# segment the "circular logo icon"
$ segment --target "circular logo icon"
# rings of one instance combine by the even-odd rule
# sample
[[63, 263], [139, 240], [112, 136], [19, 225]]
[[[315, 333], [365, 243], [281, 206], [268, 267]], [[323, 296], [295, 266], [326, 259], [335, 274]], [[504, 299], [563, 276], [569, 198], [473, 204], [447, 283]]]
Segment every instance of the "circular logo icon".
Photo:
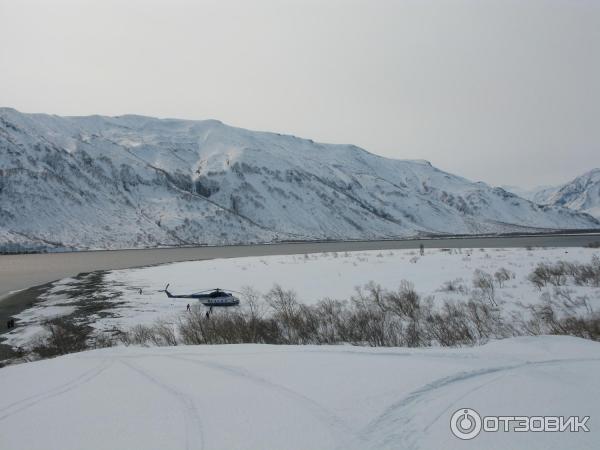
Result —
[[463, 408], [458, 410], [451, 416], [450, 427], [453, 434], [460, 439], [465, 440], [469, 440], [475, 438], [480, 433], [482, 426], [482, 421], [478, 412], [469, 408]]

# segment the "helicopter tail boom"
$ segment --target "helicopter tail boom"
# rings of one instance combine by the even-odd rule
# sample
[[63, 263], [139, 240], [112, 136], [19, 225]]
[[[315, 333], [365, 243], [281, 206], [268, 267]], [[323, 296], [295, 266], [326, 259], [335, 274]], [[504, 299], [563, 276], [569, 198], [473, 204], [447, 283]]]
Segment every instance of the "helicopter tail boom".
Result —
[[168, 298], [197, 298], [197, 296], [193, 295], [174, 295], [170, 292], [168, 290], [169, 285], [168, 283], [164, 290]]

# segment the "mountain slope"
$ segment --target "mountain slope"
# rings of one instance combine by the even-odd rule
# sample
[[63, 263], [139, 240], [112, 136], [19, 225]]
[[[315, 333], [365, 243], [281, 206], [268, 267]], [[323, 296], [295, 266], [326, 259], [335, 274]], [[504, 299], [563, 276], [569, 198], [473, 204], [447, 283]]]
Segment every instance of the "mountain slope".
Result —
[[103, 117], [62, 117], [39, 114], [24, 114], [4, 107], [0, 115], [0, 242], [78, 248], [114, 248], [193, 244], [221, 244], [289, 239], [398, 237], [427, 233], [476, 233], [536, 229], [595, 228], [600, 224], [590, 216], [555, 207], [537, 205], [502, 190], [443, 172], [422, 161], [393, 160], [379, 157], [352, 145], [326, 145], [294, 137], [229, 127], [217, 121], [163, 120], [137, 116]]
[[509, 185], [502, 185], [501, 188], [522, 198], [540, 204], [545, 204], [544, 202], [545, 198], [549, 195], [549, 193], [553, 192], [558, 188], [555, 186], [541, 186], [530, 189], [525, 189], [517, 186]]
[[600, 218], [600, 169], [594, 169], [586, 173], [563, 185], [552, 189], [541, 191], [534, 196], [533, 200], [541, 204], [565, 207], [577, 211], [587, 213], [597, 218]]

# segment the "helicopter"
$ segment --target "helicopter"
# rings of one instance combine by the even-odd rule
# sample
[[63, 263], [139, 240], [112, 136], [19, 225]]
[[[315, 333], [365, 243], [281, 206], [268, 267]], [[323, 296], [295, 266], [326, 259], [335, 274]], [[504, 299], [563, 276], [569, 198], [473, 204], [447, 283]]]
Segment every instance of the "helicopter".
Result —
[[168, 283], [164, 290], [168, 298], [189, 298], [196, 299], [205, 306], [209, 307], [211, 312], [213, 307], [224, 307], [239, 306], [240, 300], [231, 293], [222, 290], [218, 288], [204, 290], [196, 293], [183, 295], [175, 295], [168, 291], [169, 285]]

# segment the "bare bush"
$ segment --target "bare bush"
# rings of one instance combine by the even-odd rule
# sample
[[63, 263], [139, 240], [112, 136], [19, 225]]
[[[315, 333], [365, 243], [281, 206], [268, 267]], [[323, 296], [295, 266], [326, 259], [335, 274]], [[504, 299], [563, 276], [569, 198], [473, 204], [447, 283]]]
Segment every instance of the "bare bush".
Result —
[[82, 351], [87, 349], [87, 339], [90, 329], [85, 326], [81, 326], [63, 319], [54, 319], [45, 323], [43, 326], [46, 332], [46, 336], [39, 338], [30, 349], [42, 358], [46, 358]]
[[298, 302], [296, 293], [290, 290], [285, 290], [279, 285], [275, 285], [265, 296], [265, 300], [274, 312], [273, 317], [279, 325], [284, 342], [291, 344], [299, 342], [298, 330], [300, 326], [300, 306]]
[[438, 343], [442, 346], [449, 346], [472, 345], [477, 342], [470, 329], [467, 317], [462, 310], [460, 303], [444, 302], [440, 311], [432, 311], [427, 318], [427, 329], [433, 341]]
[[99, 333], [93, 338], [92, 343], [92, 348], [98, 349], [101, 348], [107, 348], [111, 347], [115, 345], [115, 341], [110, 336], [105, 333]]
[[464, 285], [461, 278], [456, 278], [458, 279], [450, 280], [445, 282], [440, 289], [442, 292], [455, 293], [465, 294], [468, 292], [468, 288]]
[[494, 273], [494, 277], [499, 287], [502, 288], [505, 282], [515, 277], [514, 273], [505, 268], [500, 268], [499, 270]]
[[496, 305], [494, 284], [492, 276], [488, 273], [479, 269], [476, 269], [473, 279], [473, 286], [477, 289], [479, 289], [482, 294], [492, 305]]
[[600, 259], [598, 255], [594, 255], [591, 260], [590, 264], [580, 264], [576, 265], [575, 269], [573, 274], [574, 282], [579, 285], [587, 285], [596, 287], [600, 287]]
[[534, 335], [549, 334], [558, 335], [570, 335], [598, 341], [600, 337], [600, 314], [594, 311], [585, 297], [580, 298], [576, 301], [564, 302], [564, 292], [555, 292], [554, 296], [547, 292], [543, 293], [540, 304], [528, 306], [530, 314], [526, 319], [519, 319], [520, 332]]
[[177, 346], [177, 341], [176, 334], [173, 325], [163, 320], [158, 320], [151, 329], [152, 333], [151, 338], [152, 343], [157, 346]]
[[318, 321], [316, 341], [317, 344], [335, 344], [341, 342], [350, 342], [350, 331], [348, 327], [348, 310], [347, 303], [331, 299], [326, 298], [317, 303], [314, 308]]
[[594, 254], [590, 263], [586, 264], [562, 261], [558, 261], [554, 264], [540, 263], [538, 264], [528, 278], [534, 285], [540, 289], [546, 285], [561, 286], [565, 285], [570, 278], [574, 283], [579, 285], [600, 286], [600, 258]]
[[150, 344], [152, 340], [153, 331], [151, 327], [146, 325], [139, 324], [136, 325], [126, 332], [122, 333], [120, 337], [121, 342], [126, 345], [139, 345], [146, 346]]

